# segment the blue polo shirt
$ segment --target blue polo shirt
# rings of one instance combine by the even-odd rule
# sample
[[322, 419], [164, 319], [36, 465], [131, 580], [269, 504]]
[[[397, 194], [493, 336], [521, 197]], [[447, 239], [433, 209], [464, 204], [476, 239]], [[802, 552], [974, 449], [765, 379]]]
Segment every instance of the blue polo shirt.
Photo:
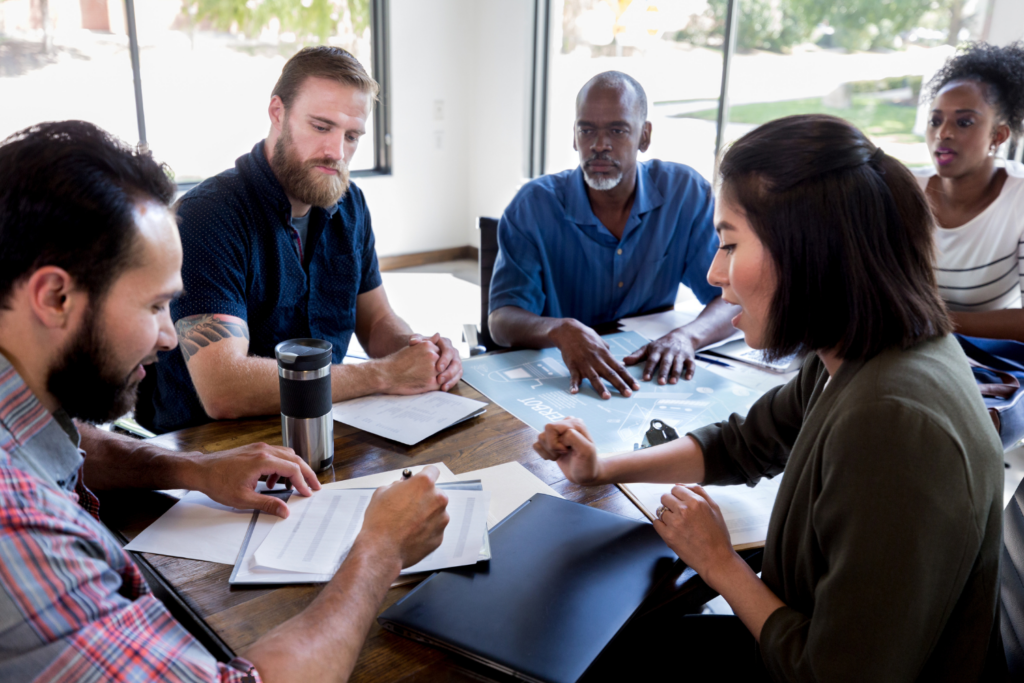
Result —
[[637, 186], [633, 206], [621, 239], [616, 239], [592, 212], [581, 168], [541, 177], [523, 186], [500, 218], [498, 229], [499, 252], [493, 272], [490, 291], [490, 312], [505, 306], [516, 306], [543, 317], [570, 317], [592, 326], [673, 304], [681, 281], [706, 305], [722, 291], [708, 284], [706, 277], [719, 244], [713, 228], [714, 200], [710, 184], [689, 166], [652, 159], [637, 165]]
[[[291, 338], [318, 338], [332, 342], [335, 363], [342, 362], [355, 326], [357, 296], [382, 285], [369, 213], [361, 190], [352, 184], [337, 205], [327, 209], [311, 207], [305, 250], [291, 222], [291, 205], [270, 167], [261, 141], [232, 168], [201, 183], [182, 198], [178, 213], [184, 255], [182, 273], [185, 293], [169, 307], [173, 320], [200, 314], [227, 314], [246, 320], [250, 332], [249, 355], [273, 358], [276, 343]], [[140, 423], [156, 432], [165, 432], [210, 421], [197, 396], [180, 348], [159, 354], [159, 363], [148, 369], [135, 414]]]

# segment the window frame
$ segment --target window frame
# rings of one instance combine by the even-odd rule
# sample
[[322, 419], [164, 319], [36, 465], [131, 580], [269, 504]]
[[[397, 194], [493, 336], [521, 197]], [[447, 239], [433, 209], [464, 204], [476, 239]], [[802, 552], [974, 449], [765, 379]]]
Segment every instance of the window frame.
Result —
[[[373, 110], [374, 129], [372, 141], [374, 145], [374, 168], [351, 171], [350, 176], [356, 178], [392, 175], [390, 85], [389, 0], [369, 0], [371, 16], [370, 24], [372, 53], [371, 60], [374, 77], [379, 87], [378, 100]], [[129, 38], [129, 52], [132, 66], [137, 120], [140, 147], [148, 147], [142, 89], [142, 78], [135, 15], [135, 0], [124, 0], [126, 21]], [[199, 184], [198, 182], [179, 183], [179, 191], [184, 192]]]

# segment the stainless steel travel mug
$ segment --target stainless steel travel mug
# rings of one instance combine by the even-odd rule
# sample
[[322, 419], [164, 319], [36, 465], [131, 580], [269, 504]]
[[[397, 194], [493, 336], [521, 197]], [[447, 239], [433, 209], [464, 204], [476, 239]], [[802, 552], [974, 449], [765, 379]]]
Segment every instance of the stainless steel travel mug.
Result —
[[332, 344], [323, 340], [311, 339], [295, 339], [278, 343], [274, 350], [278, 362], [281, 405], [282, 435], [284, 446], [292, 448], [317, 473], [332, 466], [334, 451], [331, 380]]

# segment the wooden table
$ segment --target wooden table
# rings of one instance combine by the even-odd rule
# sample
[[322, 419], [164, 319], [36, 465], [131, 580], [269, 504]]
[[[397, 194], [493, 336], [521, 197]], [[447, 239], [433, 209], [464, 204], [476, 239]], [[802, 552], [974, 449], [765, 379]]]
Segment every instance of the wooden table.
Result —
[[[517, 460], [565, 498], [640, 520], [645, 518], [616, 486], [579, 487], [567, 481], [556, 464], [540, 459], [532, 447], [537, 432], [492, 402], [484, 415], [448, 429], [415, 446], [407, 447], [335, 422], [335, 469], [320, 476], [323, 483], [442, 460], [456, 474]], [[274, 588], [231, 588], [228, 584], [231, 566], [143, 553], [143, 558], [233, 652], [240, 652], [273, 627], [300, 612], [317, 596], [321, 586], [301, 586]], [[352, 681], [436, 681], [505, 680], [499, 674], [463, 659], [384, 631], [374, 622], [353, 673]], [[281, 427], [279, 417], [253, 420], [216, 422], [152, 438], [153, 443], [174, 450], [220, 451], [259, 441], [281, 444]], [[131, 539], [169, 508], [176, 499], [154, 492], [136, 492], [103, 496], [103, 520], [124, 539]], [[402, 586], [390, 589], [380, 611], [407, 594], [412, 586]], [[488, 400], [463, 382], [453, 392], [476, 400]]]

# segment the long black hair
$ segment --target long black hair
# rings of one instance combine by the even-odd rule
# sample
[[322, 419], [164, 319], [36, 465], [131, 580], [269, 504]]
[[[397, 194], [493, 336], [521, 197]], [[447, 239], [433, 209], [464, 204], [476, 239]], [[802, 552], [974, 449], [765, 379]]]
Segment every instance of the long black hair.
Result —
[[912, 174], [898, 161], [886, 155], [851, 124], [837, 117], [803, 114], [770, 121], [747, 134], [729, 148], [720, 165], [722, 199], [736, 203], [771, 256], [778, 285], [771, 305], [765, 339], [768, 355], [781, 356], [800, 350], [833, 350], [843, 359], [865, 359], [893, 346], [908, 348], [923, 340], [950, 332], [952, 327], [936, 285], [933, 264], [932, 218], [925, 198]]

